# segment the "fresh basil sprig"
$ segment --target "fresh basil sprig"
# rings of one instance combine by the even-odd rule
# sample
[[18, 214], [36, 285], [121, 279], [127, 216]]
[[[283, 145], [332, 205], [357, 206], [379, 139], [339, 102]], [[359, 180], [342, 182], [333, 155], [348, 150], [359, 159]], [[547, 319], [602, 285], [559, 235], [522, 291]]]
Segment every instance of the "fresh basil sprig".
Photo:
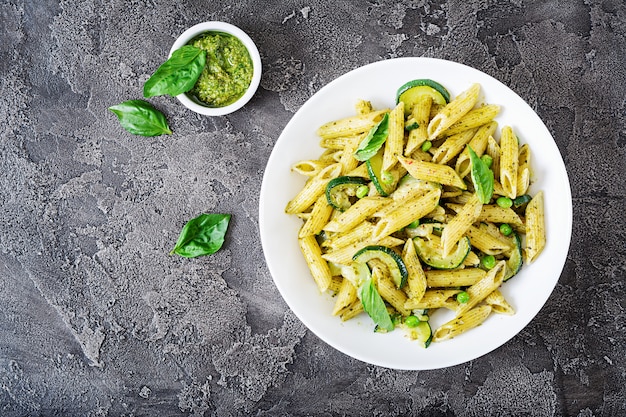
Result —
[[359, 297], [365, 311], [372, 319], [379, 328], [387, 331], [391, 331], [394, 329], [394, 325], [383, 300], [376, 288], [371, 277], [368, 277], [359, 288]]
[[177, 254], [184, 257], [191, 258], [215, 253], [222, 247], [231, 216], [230, 214], [220, 214], [204, 213], [199, 216], [187, 222], [181, 232], [174, 248], [169, 254]]
[[471, 164], [471, 178], [477, 195], [480, 201], [484, 204], [488, 204], [492, 196], [494, 187], [494, 174], [481, 158], [477, 156], [477, 155], [469, 145], [468, 147]]
[[129, 132], [136, 135], [147, 136], [156, 136], [164, 134], [172, 134], [165, 117], [160, 111], [155, 108], [149, 103], [143, 100], [129, 100], [110, 107], [109, 108], [118, 118], [122, 127]]
[[176, 96], [191, 90], [194, 86], [202, 72], [205, 66], [206, 60], [206, 51], [190, 45], [186, 45], [173, 52], [171, 57], [160, 66], [144, 85], [144, 89], [143, 93], [145, 98], [156, 96], [165, 95]]
[[388, 136], [388, 121], [389, 117], [387, 113], [385, 113], [382, 119], [375, 126], [371, 128], [366, 137], [360, 143], [354, 155], [354, 158], [360, 161], [366, 161], [376, 154], [381, 147], [385, 142]]

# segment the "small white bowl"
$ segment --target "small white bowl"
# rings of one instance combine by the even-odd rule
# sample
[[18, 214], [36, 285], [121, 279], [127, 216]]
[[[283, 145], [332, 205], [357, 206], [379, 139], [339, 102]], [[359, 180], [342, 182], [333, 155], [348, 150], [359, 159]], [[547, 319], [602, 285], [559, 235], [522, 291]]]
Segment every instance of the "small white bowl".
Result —
[[255, 44], [249, 36], [243, 31], [237, 27], [228, 23], [216, 21], [210, 21], [197, 24], [191, 27], [182, 33], [173, 44], [169, 54], [170, 57], [174, 51], [185, 45], [194, 38], [199, 35], [208, 32], [223, 32], [231, 35], [239, 39], [248, 50], [253, 66], [253, 74], [251, 82], [246, 91], [238, 100], [233, 103], [223, 107], [211, 107], [204, 105], [193, 99], [185, 93], [175, 96], [184, 106], [197, 113], [210, 116], [219, 116], [229, 114], [239, 109], [247, 103], [253, 96], [258, 88], [261, 78], [262, 68], [260, 54]]

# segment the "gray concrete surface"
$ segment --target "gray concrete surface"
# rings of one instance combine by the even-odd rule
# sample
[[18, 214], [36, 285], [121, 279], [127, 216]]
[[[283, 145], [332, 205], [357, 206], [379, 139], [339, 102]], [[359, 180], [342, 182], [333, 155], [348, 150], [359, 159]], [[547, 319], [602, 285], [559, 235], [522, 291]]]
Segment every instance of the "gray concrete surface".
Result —
[[[477, 1], [246, 1], [4, 0], [0, 2], [0, 376], [0, 416], [355, 416], [546, 416], [617, 417], [626, 415], [625, 298], [626, 214], [626, 5], [620, 0]], [[552, 132], [568, 168], [573, 193], [574, 219], [573, 238], [566, 266], [554, 293], [536, 319], [515, 338], [491, 354], [463, 365], [437, 371], [403, 372], [366, 365], [332, 349], [307, 330], [289, 310], [272, 281], [264, 261], [258, 233], [258, 194], [266, 161], [281, 130], [299, 107], [327, 82], [360, 65], [400, 56], [430, 56], [462, 62], [492, 75], [514, 89], [533, 106]], [[244, 28], [258, 44], [265, 70], [259, 91], [245, 108], [225, 118], [197, 116], [169, 97], [150, 100], [166, 114], [175, 133], [171, 137], [139, 138], [124, 132], [106, 107], [141, 95], [142, 84], [164, 58], [175, 38], [187, 27], [205, 20], [224, 20]], [[183, 223], [204, 210], [234, 214], [225, 248], [213, 256], [192, 261], [167, 255]]]

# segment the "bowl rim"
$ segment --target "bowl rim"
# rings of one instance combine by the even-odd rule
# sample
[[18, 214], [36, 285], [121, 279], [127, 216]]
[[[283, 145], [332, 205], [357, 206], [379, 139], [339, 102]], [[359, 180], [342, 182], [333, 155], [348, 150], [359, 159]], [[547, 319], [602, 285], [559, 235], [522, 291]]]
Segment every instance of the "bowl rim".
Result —
[[207, 21], [195, 25], [187, 29], [176, 39], [171, 48], [168, 57], [170, 57], [174, 51], [187, 44], [190, 40], [199, 35], [206, 32], [223, 32], [231, 35], [239, 39], [248, 50], [253, 66], [253, 74], [252, 79], [245, 93], [235, 102], [223, 107], [210, 107], [202, 105], [194, 101], [185, 92], [175, 97], [187, 108], [197, 113], [210, 116], [218, 116], [230, 114], [244, 106], [253, 96], [258, 88], [261, 79], [262, 67], [260, 55], [255, 43], [243, 30], [232, 24], [219, 21]]

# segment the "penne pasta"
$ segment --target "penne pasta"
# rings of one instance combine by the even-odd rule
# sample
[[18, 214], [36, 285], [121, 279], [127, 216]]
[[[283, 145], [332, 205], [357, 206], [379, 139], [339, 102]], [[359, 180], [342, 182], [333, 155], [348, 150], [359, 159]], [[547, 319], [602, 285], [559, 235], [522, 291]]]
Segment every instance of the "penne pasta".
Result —
[[530, 177], [531, 173], [530, 168], [530, 149], [528, 145], [524, 144], [519, 148], [518, 165], [517, 189], [516, 191], [517, 195], [522, 195], [526, 193], [530, 184]]
[[[482, 156], [485, 151], [486, 150], [489, 138], [494, 134], [497, 127], [497, 122], [493, 121], [480, 127], [470, 141], [468, 145], [478, 156]], [[471, 166], [469, 153], [469, 149], [466, 147], [457, 159], [455, 169], [461, 178], [463, 178], [470, 174], [471, 170]]]
[[495, 313], [510, 315], [515, 315], [515, 310], [506, 300], [500, 290], [496, 289], [485, 298], [484, 302], [488, 305], [492, 307], [492, 311]]
[[315, 176], [310, 178], [300, 192], [290, 201], [286, 207], [285, 212], [289, 214], [293, 214], [305, 211], [325, 192], [326, 184], [332, 179], [340, 175], [341, 169], [341, 165], [337, 164], [332, 164], [323, 169]]
[[443, 256], [448, 256], [460, 239], [477, 219], [481, 212], [483, 205], [476, 194], [473, 194], [465, 205], [463, 206], [446, 226], [442, 232], [441, 239], [443, 250]]
[[463, 150], [465, 146], [474, 136], [477, 130], [475, 129], [471, 129], [456, 134], [447, 138], [437, 150], [433, 153], [432, 162], [439, 164], [446, 164], [454, 158]]
[[441, 136], [451, 136], [467, 130], [475, 128], [486, 124], [490, 124], [500, 111], [500, 105], [490, 104], [471, 110], [458, 121], [443, 132]]
[[433, 342], [439, 342], [453, 338], [469, 330], [478, 326], [484, 322], [490, 314], [492, 309], [490, 305], [482, 305], [468, 311], [464, 314], [456, 317], [439, 327], [433, 334]]
[[[285, 207], [285, 212], [303, 219], [297, 239], [304, 259], [319, 292], [335, 297], [329, 311], [343, 321], [352, 319], [365, 311], [383, 333], [396, 327], [405, 327], [408, 339], [417, 339], [426, 347], [431, 335], [434, 342], [447, 340], [483, 323], [493, 313], [512, 315], [515, 311], [498, 288], [522, 268], [522, 257], [528, 263], [533, 262], [546, 246], [546, 235], [543, 192], [539, 192], [524, 206], [517, 202], [509, 208], [498, 199], [502, 195], [512, 199], [528, 192], [532, 171], [529, 145], [520, 144], [510, 125], [501, 128], [499, 144], [493, 136], [498, 128], [499, 105], [489, 104], [476, 107], [481, 87], [476, 83], [444, 105], [448, 98], [446, 89], [429, 80], [415, 80], [406, 84], [394, 109], [375, 110], [369, 101], [357, 100], [354, 115], [324, 124], [317, 130], [321, 152], [320, 158], [296, 162], [291, 169], [307, 178], [302, 188]], [[456, 316], [435, 330], [421, 323], [441, 309], [451, 310]], [[486, 164], [471, 165], [470, 148], [480, 157], [487, 155]], [[378, 124], [383, 117], [388, 117], [388, 126]]]
[[378, 110], [345, 118], [327, 123], [322, 126], [317, 130], [317, 134], [323, 139], [327, 139], [362, 134], [368, 131], [382, 118], [383, 114], [388, 113], [389, 110]]
[[449, 103], [434, 116], [429, 123], [427, 130], [428, 134], [430, 140], [434, 140], [447, 129], [457, 122], [471, 110], [478, 100], [480, 89], [480, 84], [473, 84], [469, 89], [461, 93], [453, 100]]
[[334, 315], [338, 315], [343, 310], [353, 304], [357, 299], [357, 291], [353, 284], [349, 280], [344, 278], [341, 282], [339, 290], [337, 293], [334, 307], [332, 313]]
[[447, 270], [430, 270], [425, 272], [428, 288], [462, 287], [473, 285], [480, 280], [486, 275], [485, 271], [479, 268], [463, 268], [465, 269]]
[[378, 196], [373, 197], [366, 197], [359, 200], [344, 212], [324, 226], [323, 230], [334, 232], [345, 232], [355, 227], [364, 221], [386, 203], [385, 198]]
[[413, 297], [406, 300], [404, 307], [407, 309], [426, 309], [447, 308], [454, 307], [451, 309], [456, 309], [457, 303], [454, 297], [462, 291], [459, 289], [428, 289], [421, 298]]
[[397, 156], [402, 154], [404, 147], [404, 104], [401, 100], [394, 109], [389, 113], [388, 136], [384, 146], [382, 170], [384, 171], [389, 171], [397, 162]]
[[301, 251], [308, 266], [312, 276], [316, 283], [320, 292], [325, 292], [331, 284], [332, 280], [332, 275], [329, 267], [326, 261], [322, 257], [322, 252], [314, 236], [306, 236], [306, 237], [298, 239]]
[[334, 209], [328, 203], [324, 194], [322, 194], [314, 204], [310, 215], [300, 230], [299, 235], [300, 238], [307, 236], [319, 234], [328, 221]]
[[417, 123], [418, 127], [409, 131], [407, 142], [404, 155], [408, 157], [412, 157], [413, 152], [417, 150], [428, 138], [427, 128], [430, 117], [430, 112], [432, 104], [432, 97], [425, 95], [416, 103], [410, 117], [413, 123]]
[[398, 157], [398, 160], [411, 176], [418, 179], [435, 182], [456, 187], [463, 189], [467, 189], [466, 185], [456, 172], [451, 167], [430, 162], [419, 161], [403, 157]]
[[526, 210], [526, 248], [525, 252], [526, 256], [526, 262], [530, 263], [534, 261], [544, 248], [546, 243], [544, 219], [544, 203], [543, 192], [539, 191], [528, 204]]
[[506, 265], [505, 261], [499, 261], [496, 266], [489, 270], [485, 276], [477, 282], [469, 287], [466, 291], [469, 295], [469, 301], [460, 305], [457, 314], [462, 315], [484, 300], [487, 296], [497, 289], [502, 285], [506, 269]]
[[519, 155], [518, 140], [511, 127], [505, 126], [502, 130], [500, 141], [500, 182], [506, 196], [513, 199], [517, 196], [518, 159]]
[[441, 193], [441, 189], [435, 189], [422, 196], [419, 196], [398, 206], [394, 211], [390, 212], [387, 216], [380, 219], [373, 229], [373, 239], [376, 241], [388, 236], [408, 225], [414, 221], [420, 219], [433, 210], [437, 206]]

